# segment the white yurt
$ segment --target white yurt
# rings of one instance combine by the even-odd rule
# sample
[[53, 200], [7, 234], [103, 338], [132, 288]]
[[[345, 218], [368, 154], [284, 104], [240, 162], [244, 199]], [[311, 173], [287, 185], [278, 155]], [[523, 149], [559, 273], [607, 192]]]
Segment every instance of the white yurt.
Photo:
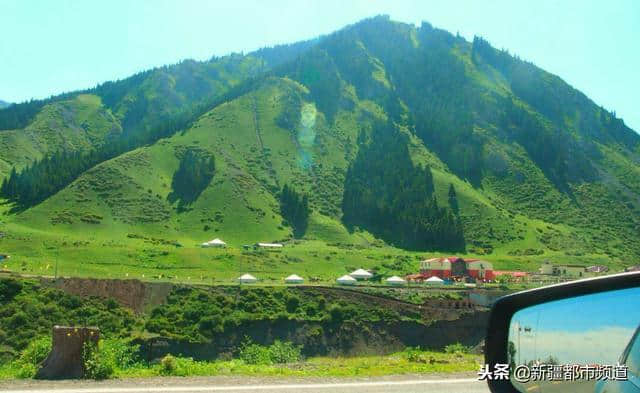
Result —
[[358, 269], [348, 275], [357, 280], [365, 280], [371, 278], [373, 275], [369, 272], [363, 269]]
[[436, 276], [433, 276], [424, 281], [428, 284], [434, 285], [443, 284], [444, 282], [445, 281]]
[[398, 286], [406, 285], [407, 281], [397, 276], [393, 276], [388, 278], [384, 281], [389, 285]]
[[295, 274], [293, 274], [285, 278], [285, 283], [288, 284], [300, 284], [304, 282], [304, 279], [301, 277]]
[[226, 247], [226, 243], [220, 239], [218, 238], [208, 241], [209, 247]]
[[253, 283], [257, 282], [257, 278], [248, 273], [239, 277], [238, 280], [241, 284], [244, 283]]
[[357, 281], [357, 280], [349, 275], [345, 275], [341, 277], [340, 277], [336, 280], [338, 284], [343, 285], [355, 285]]

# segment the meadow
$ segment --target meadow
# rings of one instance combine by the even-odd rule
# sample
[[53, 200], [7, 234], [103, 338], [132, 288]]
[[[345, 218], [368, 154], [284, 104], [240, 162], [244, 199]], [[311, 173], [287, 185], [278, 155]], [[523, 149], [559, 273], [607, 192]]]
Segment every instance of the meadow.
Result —
[[[394, 248], [376, 240], [366, 233], [352, 235], [363, 239], [361, 244], [326, 243], [320, 240], [295, 240], [287, 242], [281, 251], [246, 250], [240, 245], [231, 245], [226, 248], [200, 248], [198, 241], [212, 240], [204, 237], [200, 239], [166, 238], [116, 232], [108, 234], [52, 234], [10, 224], [4, 227], [4, 237], [0, 242], [1, 252], [9, 254], [11, 258], [0, 261], [0, 267], [4, 270], [26, 275], [133, 279], [208, 284], [228, 284], [244, 273], [250, 273], [258, 278], [261, 283], [270, 285], [283, 283], [284, 278], [293, 273], [317, 283], [334, 283], [336, 278], [359, 268], [374, 269], [380, 277], [401, 276], [418, 272], [420, 260], [444, 255], [436, 252], [413, 252]], [[614, 270], [624, 268], [601, 255], [583, 255], [579, 259], [562, 253], [535, 255], [511, 255], [497, 251], [490, 255], [463, 253], [457, 255], [464, 257], [484, 259], [492, 263], [495, 270], [513, 270], [536, 271], [543, 261], [548, 260], [558, 263], [607, 264]]]

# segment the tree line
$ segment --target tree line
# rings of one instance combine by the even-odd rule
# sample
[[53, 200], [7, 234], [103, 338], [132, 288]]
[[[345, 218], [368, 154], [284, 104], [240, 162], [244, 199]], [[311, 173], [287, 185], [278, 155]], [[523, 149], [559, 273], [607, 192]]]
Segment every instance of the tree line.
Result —
[[178, 169], [175, 172], [172, 179], [172, 193], [169, 199], [179, 200], [180, 206], [187, 205], [195, 201], [208, 185], [211, 181], [215, 173], [215, 157], [210, 154], [206, 154], [190, 149], [185, 152], [180, 161]]
[[[361, 144], [356, 158], [348, 170], [345, 182], [343, 200], [343, 222], [350, 228], [357, 226], [364, 228], [388, 242], [402, 248], [418, 250], [464, 250], [465, 243], [462, 225], [450, 207], [439, 207], [434, 191], [433, 177], [430, 168], [413, 164], [407, 146], [407, 137], [396, 129], [394, 125], [377, 123], [368, 131], [361, 131], [369, 134], [368, 138], [359, 137]], [[455, 190], [451, 190], [448, 198], [455, 199]]]
[[283, 187], [279, 197], [281, 215], [293, 229], [294, 238], [301, 238], [306, 233], [310, 211], [308, 195], [298, 192], [286, 184]]

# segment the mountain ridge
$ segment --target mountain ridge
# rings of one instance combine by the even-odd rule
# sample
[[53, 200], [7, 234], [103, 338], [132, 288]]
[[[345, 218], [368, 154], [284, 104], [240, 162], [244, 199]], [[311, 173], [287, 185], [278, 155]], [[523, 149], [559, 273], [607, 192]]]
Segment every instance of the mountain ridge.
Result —
[[[292, 238], [293, 232], [279, 210], [279, 192], [285, 184], [309, 196], [310, 216], [305, 241], [369, 246], [375, 242], [403, 248], [411, 236], [422, 237], [420, 251], [448, 250], [439, 225], [461, 225], [467, 254], [524, 261], [537, 258], [586, 259], [621, 265], [640, 255], [640, 247], [634, 240], [640, 227], [640, 137], [621, 121], [557, 77], [494, 48], [478, 36], [472, 43], [425, 23], [418, 27], [376, 16], [318, 39], [205, 62], [189, 62], [132, 77], [127, 84], [121, 81], [44, 104], [35, 114], [48, 124], [70, 111], [71, 127], [47, 127], [54, 135], [69, 135], [81, 125], [75, 100], [91, 101], [90, 112], [87, 129], [94, 131], [94, 140], [67, 141], [66, 149], [87, 152], [114, 136], [157, 135], [72, 177], [72, 181], [38, 204], [7, 216], [11, 229], [30, 232], [31, 227], [54, 235], [86, 230], [112, 241], [140, 231], [148, 236], [169, 236], [189, 245], [215, 233], [235, 245]], [[215, 172], [198, 197], [181, 208], [169, 198], [172, 180], [185, 154], [215, 157]], [[15, 164], [20, 169], [60, 148], [45, 141], [32, 142], [44, 132], [31, 123], [21, 130], [0, 132], [9, 152], [1, 156], [5, 176]], [[382, 191], [392, 186], [395, 172], [405, 185], [411, 179], [390, 164], [400, 162], [394, 152], [379, 148], [395, 144], [409, 156], [405, 173], [431, 173], [433, 186], [408, 186], [385, 198]], [[368, 160], [357, 155], [379, 150], [376, 160], [385, 164], [368, 175], [375, 178], [381, 169], [390, 172], [369, 185], [379, 193], [346, 189], [346, 181], [368, 181], [366, 176], [353, 177], [355, 167]], [[399, 219], [392, 234], [382, 230], [370, 219], [384, 211]], [[30, 130], [32, 136], [13, 151], [9, 144]], [[344, 204], [345, 195], [356, 198], [357, 204]], [[377, 136], [394, 135], [390, 144]], [[177, 125], [154, 129], [170, 120]], [[184, 122], [172, 121], [183, 113]]]

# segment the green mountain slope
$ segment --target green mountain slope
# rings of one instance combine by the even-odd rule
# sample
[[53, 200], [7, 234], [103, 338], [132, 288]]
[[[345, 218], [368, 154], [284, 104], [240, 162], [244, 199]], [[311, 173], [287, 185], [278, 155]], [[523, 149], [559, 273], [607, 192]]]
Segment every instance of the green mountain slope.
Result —
[[7, 107], [10, 105], [11, 105], [11, 103], [3, 101], [4, 100], [0, 100], [0, 109]]
[[48, 152], [61, 150], [86, 151], [110, 142], [119, 137], [122, 131], [119, 121], [103, 106], [99, 97], [92, 95], [83, 94], [69, 99], [45, 105], [28, 126], [19, 130], [8, 130], [0, 132], [0, 144], [3, 153], [0, 157], [0, 174], [7, 174], [13, 166], [21, 169], [24, 165], [42, 157]]
[[[231, 55], [202, 62], [188, 60], [175, 65], [162, 67], [140, 73], [123, 80], [105, 83], [95, 88], [77, 93], [67, 93], [44, 100], [37, 100], [15, 105], [0, 111], [0, 138], [6, 141], [3, 145], [5, 149], [1, 158], [5, 161], [0, 169], [0, 175], [7, 175], [7, 168], [16, 164], [19, 168], [47, 154], [62, 151], [84, 151], [101, 147], [103, 141], [93, 138], [88, 145], [64, 140], [75, 136], [52, 138], [51, 133], [66, 133], [67, 122], [75, 123], [68, 126], [77, 128], [86, 121], [83, 109], [72, 107], [93, 105], [100, 115], [120, 129], [120, 142], [133, 147], [151, 141], [168, 132], [175, 132], [174, 128], [181, 127], [195, 116], [207, 109], [234, 86], [247, 79], [267, 70], [272, 65], [278, 64], [275, 54], [285, 58], [287, 53], [297, 53], [305, 48], [308, 43], [301, 43], [290, 46], [265, 49], [259, 52], [265, 58], [254, 56]], [[85, 123], [84, 126], [89, 133], [101, 133], [100, 124]], [[85, 97], [83, 102], [77, 99], [78, 95]]]
[[[640, 137], [624, 123], [555, 76], [493, 47], [479, 37], [471, 43], [424, 23], [418, 28], [377, 16], [317, 40], [199, 63], [185, 62], [98, 87], [89, 94], [74, 95], [43, 105], [24, 129], [0, 132], [5, 149], [1, 170], [5, 173], [53, 150], [98, 148], [112, 138], [158, 133], [157, 138], [87, 170], [59, 192], [29, 209], [4, 215], [6, 231], [15, 234], [3, 243], [8, 252], [44, 262], [70, 238], [80, 250], [67, 250], [67, 256], [80, 266], [90, 260], [148, 269], [181, 268], [195, 264], [197, 271], [276, 271], [295, 259], [309, 275], [344, 270], [354, 261], [364, 266], [380, 263], [381, 253], [406, 255], [393, 246], [434, 252], [460, 249], [460, 242], [448, 240], [461, 227], [465, 252], [493, 260], [501, 267], [535, 269], [533, 262], [545, 259], [606, 263], [615, 268], [631, 264], [640, 254]], [[292, 229], [280, 214], [279, 193], [285, 184], [308, 196], [311, 210], [308, 229], [301, 244], [274, 261], [256, 261], [251, 255], [230, 251], [228, 265], [207, 267], [209, 255], [196, 245], [217, 236], [235, 247], [260, 241], [283, 241], [292, 238]], [[211, 167], [190, 175], [200, 189], [188, 191], [194, 200], [180, 201], [175, 178], [186, 161], [211, 163]], [[26, 252], [21, 240], [57, 244]], [[186, 124], [178, 133], [162, 132], [162, 123]], [[385, 269], [400, 272], [407, 268], [407, 260], [401, 263], [384, 262]], [[356, 180], [365, 188], [344, 187]], [[375, 219], [388, 216], [389, 226]], [[95, 265], [86, 272], [102, 272]], [[415, 182], [416, 173], [427, 182]]]

